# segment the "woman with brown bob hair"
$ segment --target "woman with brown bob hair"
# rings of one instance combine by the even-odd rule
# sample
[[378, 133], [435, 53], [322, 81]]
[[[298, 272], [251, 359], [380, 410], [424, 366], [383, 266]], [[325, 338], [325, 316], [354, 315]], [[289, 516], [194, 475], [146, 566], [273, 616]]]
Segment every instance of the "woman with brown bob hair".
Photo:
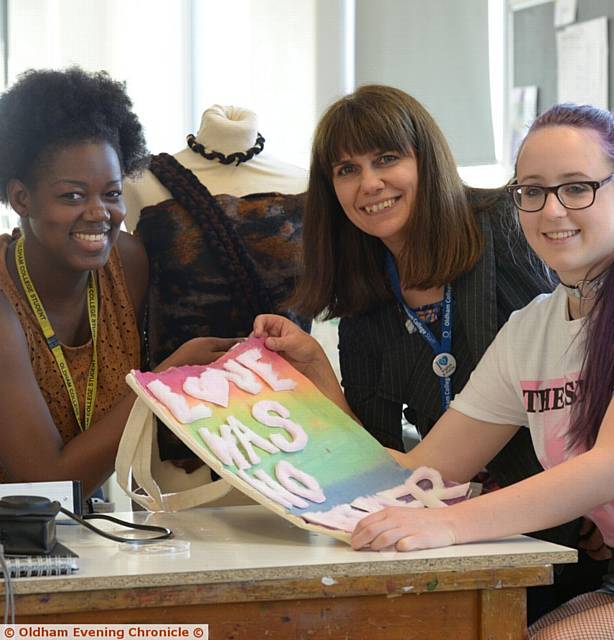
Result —
[[[552, 283], [527, 244], [516, 223], [516, 214], [503, 189], [474, 189], [462, 184], [450, 148], [435, 121], [418, 101], [397, 88], [369, 84], [336, 101], [324, 114], [315, 131], [304, 223], [303, 252], [304, 274], [289, 305], [307, 317], [339, 318], [339, 354], [343, 390], [318, 342], [281, 316], [258, 316], [254, 325], [254, 334], [267, 337], [267, 347], [279, 352], [304, 373], [332, 400], [357, 418], [373, 436], [390, 449], [404, 451], [402, 416], [424, 437], [460, 390], [509, 315], [552, 287]], [[490, 486], [508, 486], [542, 470], [533, 450], [528, 430], [522, 428], [488, 466]], [[598, 564], [586, 558], [579, 571], [566, 568], [555, 589], [529, 599], [530, 618], [542, 613], [576, 593], [600, 586], [601, 568]], [[538, 536], [563, 544], [577, 546], [581, 524], [578, 520]]]
[[455, 280], [474, 265], [482, 253], [483, 241], [476, 217], [471, 210], [450, 149], [441, 131], [432, 117], [418, 101], [400, 90], [388, 86], [368, 85], [334, 103], [323, 116], [314, 135], [304, 223], [304, 276], [293, 299], [293, 307], [312, 318], [324, 312], [326, 318], [354, 316], [391, 299], [387, 278], [381, 267], [386, 247], [377, 237], [367, 235], [352, 223], [345, 214], [335, 192], [332, 168], [343, 154], [360, 155], [374, 150], [395, 151], [402, 155], [415, 152], [420, 184], [406, 229], [406, 238], [400, 268], [405, 286], [420, 289], [429, 289]]

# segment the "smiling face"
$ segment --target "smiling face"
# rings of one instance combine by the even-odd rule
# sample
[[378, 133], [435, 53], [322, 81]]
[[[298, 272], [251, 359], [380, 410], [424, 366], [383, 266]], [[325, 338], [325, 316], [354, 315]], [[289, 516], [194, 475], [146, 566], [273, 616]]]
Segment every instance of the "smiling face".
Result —
[[22, 218], [28, 256], [38, 256], [41, 263], [52, 264], [75, 271], [87, 271], [99, 268], [107, 262], [111, 249], [119, 234], [120, 227], [126, 212], [122, 196], [122, 172], [116, 150], [107, 142], [83, 142], [59, 149], [43, 160], [29, 186], [14, 179], [9, 186], [9, 193], [13, 207]]
[[[556, 271], [563, 282], [572, 285], [583, 279], [594, 277], [603, 271], [614, 257], [614, 187], [611, 181], [598, 189], [593, 206], [582, 210], [567, 210], [553, 194], [549, 193], [543, 210], [533, 213], [519, 211], [522, 228], [530, 245], [549, 266]], [[549, 125], [530, 133], [523, 146], [517, 162], [517, 179], [519, 184], [528, 185], [552, 186], [575, 181], [601, 181], [614, 171], [614, 162], [604, 153], [598, 133], [592, 129], [558, 125]]]
[[418, 185], [417, 161], [412, 151], [404, 155], [396, 151], [374, 151], [366, 154], [354, 155], [344, 154], [333, 166], [333, 185], [340, 204], [349, 220], [362, 231], [381, 240], [394, 255], [398, 256], [405, 243], [405, 229], [415, 202]]

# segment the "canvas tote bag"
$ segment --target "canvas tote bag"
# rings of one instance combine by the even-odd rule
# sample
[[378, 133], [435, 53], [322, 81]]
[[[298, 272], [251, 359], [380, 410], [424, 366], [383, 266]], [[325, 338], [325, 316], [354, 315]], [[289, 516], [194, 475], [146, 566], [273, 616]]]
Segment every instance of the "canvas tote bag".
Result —
[[[118, 482], [133, 500], [147, 509], [176, 511], [202, 504], [215, 504], [229, 496], [231, 486], [297, 526], [331, 536], [347, 542], [356, 523], [369, 512], [391, 505], [414, 507], [441, 507], [445, 502], [467, 499], [469, 486], [445, 482], [435, 470], [422, 467], [413, 471], [400, 466], [370, 434], [321, 393], [311, 382], [279, 355], [268, 350], [261, 339], [252, 337], [237, 345], [222, 357], [206, 366], [188, 365], [157, 373], [132, 371], [126, 381], [138, 396], [121, 440], [116, 463]], [[223, 479], [178, 491], [164, 492], [153, 476], [151, 462], [155, 456], [153, 412], [190, 449]]]

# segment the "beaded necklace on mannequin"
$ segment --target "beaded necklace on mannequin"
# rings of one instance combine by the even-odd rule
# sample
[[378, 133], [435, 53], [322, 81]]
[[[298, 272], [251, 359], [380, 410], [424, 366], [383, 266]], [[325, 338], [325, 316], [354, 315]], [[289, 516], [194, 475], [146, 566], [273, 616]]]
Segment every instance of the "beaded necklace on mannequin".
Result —
[[213, 150], [207, 151], [207, 148], [196, 140], [194, 134], [187, 135], [187, 144], [194, 152], [199, 154], [207, 160], [216, 160], [225, 165], [231, 164], [236, 162], [237, 166], [242, 163], [251, 160], [254, 156], [258, 154], [263, 150], [265, 139], [258, 131], [257, 135], [256, 144], [248, 149], [244, 152], [236, 152], [226, 155], [218, 151]]

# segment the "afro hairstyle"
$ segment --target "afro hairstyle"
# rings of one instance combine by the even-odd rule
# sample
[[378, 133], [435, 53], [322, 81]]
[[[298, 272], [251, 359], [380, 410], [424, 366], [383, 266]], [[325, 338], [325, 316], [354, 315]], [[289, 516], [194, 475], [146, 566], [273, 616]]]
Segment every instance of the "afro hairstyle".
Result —
[[16, 178], [25, 182], [32, 181], [43, 160], [55, 150], [86, 141], [109, 142], [117, 152], [124, 176], [137, 174], [147, 166], [149, 158], [142, 127], [132, 108], [132, 103], [126, 92], [124, 83], [114, 81], [105, 71], [88, 73], [77, 66], [64, 70], [30, 70], [23, 73], [13, 85], [0, 96], [0, 201], [7, 203], [7, 184], [10, 179]]

